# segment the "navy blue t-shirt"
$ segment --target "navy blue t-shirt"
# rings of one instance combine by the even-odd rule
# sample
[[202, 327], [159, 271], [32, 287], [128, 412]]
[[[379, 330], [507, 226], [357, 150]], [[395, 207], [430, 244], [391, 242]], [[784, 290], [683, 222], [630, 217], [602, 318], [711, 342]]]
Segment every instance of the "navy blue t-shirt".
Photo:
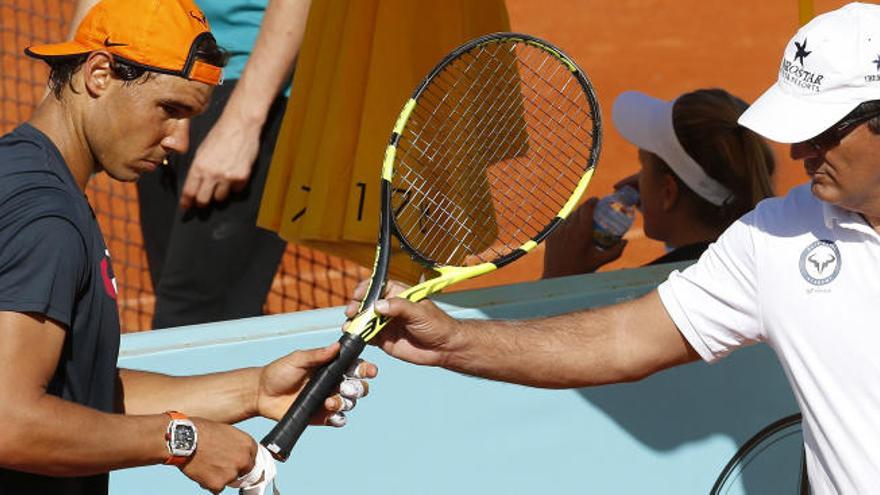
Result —
[[[47, 392], [63, 399], [106, 412], [113, 412], [120, 333], [116, 301], [115, 281], [107, 249], [92, 210], [55, 145], [42, 133], [30, 125], [24, 124], [0, 139], [0, 311], [39, 313], [63, 325], [68, 330], [61, 356]], [[0, 495], [25, 494], [91, 495], [107, 493], [108, 475], [68, 478], [55, 478], [0, 469]], [[71, 432], [85, 435], [89, 432]]]

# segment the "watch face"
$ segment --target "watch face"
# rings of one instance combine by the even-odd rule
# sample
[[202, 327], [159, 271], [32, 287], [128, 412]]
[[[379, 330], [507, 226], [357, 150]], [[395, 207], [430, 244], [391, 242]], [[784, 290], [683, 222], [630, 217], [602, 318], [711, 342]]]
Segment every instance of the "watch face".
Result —
[[174, 450], [191, 450], [194, 448], [195, 440], [195, 436], [193, 428], [190, 425], [178, 424], [174, 428], [174, 432], [172, 436], [172, 446]]

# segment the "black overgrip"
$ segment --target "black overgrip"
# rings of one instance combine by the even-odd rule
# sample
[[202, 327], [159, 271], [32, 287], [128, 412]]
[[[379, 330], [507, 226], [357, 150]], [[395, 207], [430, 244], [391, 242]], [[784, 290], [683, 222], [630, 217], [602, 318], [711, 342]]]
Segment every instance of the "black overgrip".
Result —
[[277, 425], [262, 439], [261, 444], [265, 446], [277, 460], [284, 462], [289, 456], [292, 449], [316, 412], [321, 408], [326, 398], [330, 396], [343, 380], [343, 375], [357, 359], [366, 345], [365, 341], [356, 335], [345, 333], [339, 340], [341, 347], [338, 355], [333, 361], [316, 370], [311, 379]]

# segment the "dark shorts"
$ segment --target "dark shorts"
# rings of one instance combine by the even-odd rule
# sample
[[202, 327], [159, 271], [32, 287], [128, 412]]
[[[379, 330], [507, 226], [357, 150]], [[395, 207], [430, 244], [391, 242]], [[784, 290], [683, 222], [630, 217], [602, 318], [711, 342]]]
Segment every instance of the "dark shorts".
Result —
[[143, 176], [138, 183], [141, 225], [156, 301], [153, 328], [162, 328], [261, 315], [265, 299], [287, 244], [275, 233], [256, 227], [256, 219], [272, 155], [285, 110], [286, 98], [280, 97], [273, 103], [261, 136], [261, 147], [248, 186], [222, 203], [184, 213], [178, 207], [180, 193], [196, 150], [219, 117], [237, 81], [227, 81], [216, 88], [208, 111], [192, 120], [189, 152], [169, 158], [169, 165]]

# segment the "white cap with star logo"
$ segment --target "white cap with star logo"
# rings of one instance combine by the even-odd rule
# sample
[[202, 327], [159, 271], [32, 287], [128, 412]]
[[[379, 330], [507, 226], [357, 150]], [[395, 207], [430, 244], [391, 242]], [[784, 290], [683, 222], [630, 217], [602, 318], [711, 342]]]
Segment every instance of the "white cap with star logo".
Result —
[[817, 17], [801, 28], [785, 47], [777, 82], [758, 99], [739, 119], [740, 124], [774, 141], [785, 143], [803, 142], [818, 135], [836, 123], [863, 102], [880, 99], [880, 5], [852, 3]]

